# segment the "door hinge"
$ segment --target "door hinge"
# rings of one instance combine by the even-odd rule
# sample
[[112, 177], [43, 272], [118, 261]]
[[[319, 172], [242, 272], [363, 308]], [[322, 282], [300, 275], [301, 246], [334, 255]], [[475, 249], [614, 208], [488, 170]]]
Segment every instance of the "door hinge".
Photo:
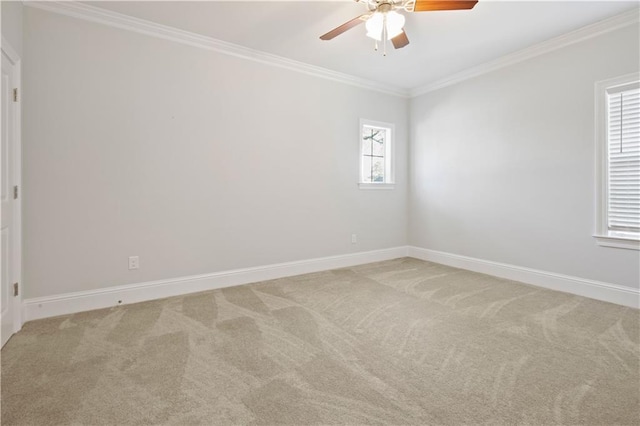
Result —
[[14, 297], [19, 295], [19, 285], [17, 282], [13, 284], [13, 295]]
[[13, 191], [13, 198], [16, 199], [18, 198], [19, 192], [18, 186], [14, 186]]
[[13, 100], [14, 102], [18, 102], [18, 90], [19, 89], [15, 88], [13, 90]]

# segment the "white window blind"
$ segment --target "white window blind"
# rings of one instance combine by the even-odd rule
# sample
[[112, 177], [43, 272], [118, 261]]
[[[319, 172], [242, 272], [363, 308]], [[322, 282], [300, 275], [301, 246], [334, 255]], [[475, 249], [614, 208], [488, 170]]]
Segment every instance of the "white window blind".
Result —
[[635, 87], [615, 92], [607, 92], [607, 108], [608, 112], [607, 123], [608, 174], [608, 227], [609, 231], [640, 232], [640, 88]]

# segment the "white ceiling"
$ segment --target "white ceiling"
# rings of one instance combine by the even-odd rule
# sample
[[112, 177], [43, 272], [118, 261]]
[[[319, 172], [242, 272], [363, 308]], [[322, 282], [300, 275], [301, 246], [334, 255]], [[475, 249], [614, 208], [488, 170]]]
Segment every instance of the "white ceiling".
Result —
[[127, 1], [91, 1], [91, 5], [203, 35], [302, 62], [401, 88], [410, 89], [430, 84], [450, 75], [593, 23], [638, 7], [638, 1], [508, 1], [480, 0], [473, 10], [465, 11], [429, 12], [408, 13], [405, 28], [411, 43], [403, 49], [394, 50], [389, 46], [387, 56], [373, 50], [373, 40], [366, 37], [364, 25], [354, 28], [330, 41], [319, 41], [320, 35], [366, 11], [365, 5], [349, 1]]

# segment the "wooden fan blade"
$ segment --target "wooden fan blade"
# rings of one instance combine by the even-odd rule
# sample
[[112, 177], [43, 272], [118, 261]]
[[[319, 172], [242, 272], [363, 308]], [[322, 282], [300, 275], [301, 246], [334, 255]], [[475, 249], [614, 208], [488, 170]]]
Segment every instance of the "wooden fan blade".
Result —
[[414, 12], [429, 11], [459, 10], [471, 9], [475, 6], [478, 1], [476, 0], [415, 0]]
[[399, 49], [404, 47], [409, 44], [409, 41], [405, 31], [403, 29], [402, 33], [391, 39], [393, 45], [395, 49]]
[[357, 17], [339, 26], [325, 34], [320, 37], [321, 40], [330, 40], [337, 36], [358, 25], [365, 21], [371, 14], [364, 14]]

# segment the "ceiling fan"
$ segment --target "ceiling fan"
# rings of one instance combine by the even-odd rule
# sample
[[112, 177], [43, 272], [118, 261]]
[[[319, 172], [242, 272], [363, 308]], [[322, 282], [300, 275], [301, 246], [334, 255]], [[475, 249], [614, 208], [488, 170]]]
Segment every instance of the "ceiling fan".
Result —
[[367, 36], [375, 40], [375, 49], [378, 50], [378, 42], [383, 41], [384, 52], [386, 56], [386, 41], [390, 39], [395, 49], [403, 48], [410, 43], [404, 29], [405, 17], [397, 11], [413, 12], [459, 10], [472, 9], [479, 0], [354, 0], [358, 2], [365, 3], [369, 12], [359, 16], [333, 29], [320, 37], [321, 40], [330, 40], [352, 28], [364, 22], [366, 26]]

